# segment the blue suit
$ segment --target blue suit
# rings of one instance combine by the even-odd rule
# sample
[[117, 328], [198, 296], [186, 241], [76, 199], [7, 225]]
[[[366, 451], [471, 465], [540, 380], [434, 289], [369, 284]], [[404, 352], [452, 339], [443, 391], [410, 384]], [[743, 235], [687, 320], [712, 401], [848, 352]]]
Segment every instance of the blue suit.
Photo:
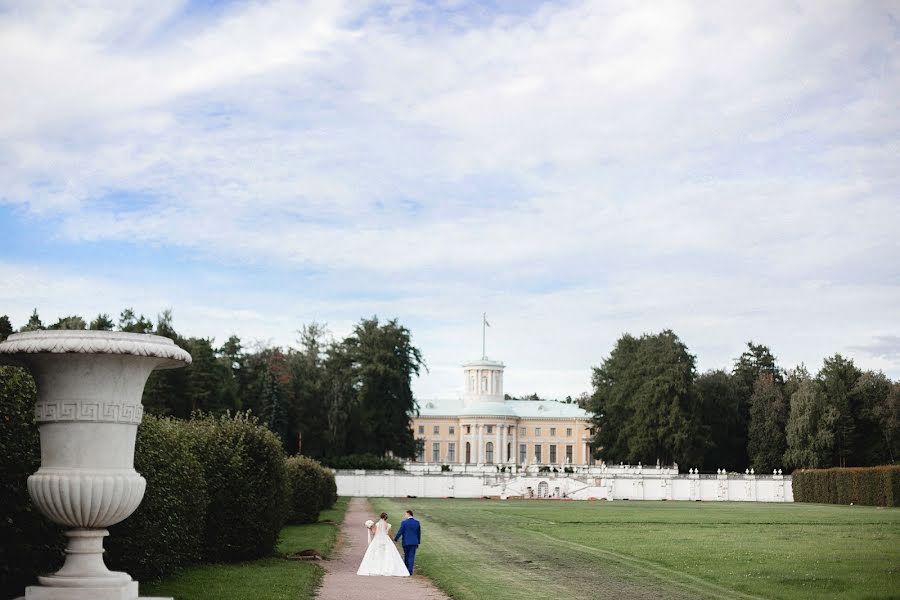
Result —
[[404, 550], [404, 561], [411, 576], [413, 572], [416, 551], [421, 541], [421, 527], [419, 521], [411, 517], [404, 520], [401, 524], [394, 539], [396, 541], [403, 537], [402, 545]]

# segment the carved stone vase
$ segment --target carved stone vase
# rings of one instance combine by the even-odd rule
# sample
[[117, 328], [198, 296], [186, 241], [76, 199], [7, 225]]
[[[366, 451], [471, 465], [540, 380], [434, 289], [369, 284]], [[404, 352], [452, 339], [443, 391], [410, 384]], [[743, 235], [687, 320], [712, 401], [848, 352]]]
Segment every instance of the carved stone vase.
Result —
[[141, 400], [145, 384], [153, 369], [181, 367], [191, 362], [190, 355], [167, 338], [152, 335], [95, 331], [37, 331], [11, 335], [0, 347], [0, 362], [28, 367], [37, 384], [35, 416], [40, 431], [41, 466], [26, 482], [29, 494], [39, 511], [52, 521], [68, 528], [65, 566], [52, 575], [38, 577], [40, 585], [26, 588], [26, 600], [137, 600], [138, 584], [126, 573], [109, 571], [103, 560], [103, 538], [109, 534], [106, 528], [125, 519], [141, 504], [147, 481], [133, 469], [136, 433], [143, 414]]

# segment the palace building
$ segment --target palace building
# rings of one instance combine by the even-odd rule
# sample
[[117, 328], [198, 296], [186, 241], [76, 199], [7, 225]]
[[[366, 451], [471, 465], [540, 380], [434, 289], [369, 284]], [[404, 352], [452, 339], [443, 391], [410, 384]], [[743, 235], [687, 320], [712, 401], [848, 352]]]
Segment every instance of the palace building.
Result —
[[464, 364], [464, 393], [461, 399], [449, 400], [427, 400], [420, 402], [420, 414], [412, 420], [413, 432], [420, 445], [416, 463], [463, 465], [542, 465], [560, 467], [592, 464], [590, 441], [591, 415], [575, 404], [547, 401], [505, 400], [503, 388], [504, 363], [484, 358]]

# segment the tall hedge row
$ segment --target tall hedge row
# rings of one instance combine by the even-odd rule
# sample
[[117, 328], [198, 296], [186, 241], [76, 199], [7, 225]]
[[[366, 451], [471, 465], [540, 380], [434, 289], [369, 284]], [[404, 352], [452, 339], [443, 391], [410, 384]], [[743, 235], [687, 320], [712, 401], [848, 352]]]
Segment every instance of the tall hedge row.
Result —
[[195, 418], [189, 422], [194, 452], [203, 466], [210, 503], [206, 512], [203, 542], [203, 558], [210, 561], [232, 561], [253, 559], [271, 554], [277, 542], [278, 534], [286, 520], [288, 508], [288, 492], [285, 460], [280, 440], [249, 414], [240, 413], [233, 416]]
[[840, 468], [794, 471], [792, 479], [794, 501], [799, 502], [869, 505], [874, 506], [900, 506], [900, 466], [881, 466], [877, 467]]
[[332, 507], [336, 499], [336, 488], [334, 475], [332, 471], [323, 467], [318, 461], [307, 457], [298, 456], [287, 459], [286, 464], [289, 482], [290, 498], [288, 518], [291, 523], [313, 523], [317, 521], [321, 510]]
[[[248, 413], [218, 417], [199, 416], [189, 421], [145, 416], [136, 437], [135, 469], [147, 479], [147, 490], [139, 508], [126, 520], [111, 528], [111, 536], [105, 539], [105, 559], [110, 568], [123, 570], [144, 581], [165, 577], [194, 562], [247, 560], [273, 554], [279, 532], [286, 519], [314, 505], [316, 514], [337, 500], [333, 473], [307, 458], [285, 459], [279, 439]], [[40, 466], [39, 437], [33, 418], [35, 384], [26, 370], [12, 367], [0, 367], [0, 514], [0, 598], [18, 597], [38, 574], [55, 571], [63, 561], [63, 532], [38, 512], [27, 495], [26, 480]], [[288, 477], [292, 464], [314, 465], [316, 475], [309, 487], [292, 487]]]
[[145, 415], [137, 434], [135, 457], [135, 469], [145, 477], [147, 484], [145, 495], [138, 509], [126, 520], [110, 528], [110, 534], [105, 543], [107, 564], [112, 569], [126, 571], [135, 578], [143, 581], [160, 578], [200, 559], [204, 530], [204, 518], [208, 504], [207, 486], [202, 465], [194, 453], [190, 430], [181, 421]]

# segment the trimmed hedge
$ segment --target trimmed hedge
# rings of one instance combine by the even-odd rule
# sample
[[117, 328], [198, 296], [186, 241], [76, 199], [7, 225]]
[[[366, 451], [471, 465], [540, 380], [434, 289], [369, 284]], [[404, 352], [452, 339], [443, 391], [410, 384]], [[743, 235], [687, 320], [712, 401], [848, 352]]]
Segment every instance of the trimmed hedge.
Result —
[[36, 574], [56, 571], [62, 564], [64, 541], [61, 529], [41, 515], [33, 505], [27, 493], [26, 479], [40, 467], [39, 437], [37, 426], [34, 421], [35, 383], [27, 370], [18, 367], [0, 366], [0, 541], [0, 598], [13, 598], [24, 594], [24, 587], [36, 582]]
[[205, 521], [202, 552], [204, 560], [215, 562], [249, 560], [271, 555], [275, 548], [279, 532], [286, 520], [288, 507], [288, 486], [284, 456], [279, 438], [259, 423], [258, 419], [247, 412], [218, 417], [196, 416], [188, 424], [191, 434], [193, 450], [203, 466], [209, 500]]
[[290, 497], [289, 522], [301, 524], [317, 522], [320, 512], [324, 507], [326, 490], [326, 476], [325, 469], [316, 460], [302, 456], [295, 456], [287, 459], [286, 464], [288, 479], [290, 483]]
[[793, 472], [792, 481], [794, 500], [798, 502], [808, 502], [851, 505], [896, 506], [900, 505], [900, 466], [880, 466], [878, 467], [838, 468], [812, 470], [798, 470]]
[[356, 470], [356, 469], [373, 470], [404, 470], [401, 461], [390, 457], [378, 456], [371, 454], [354, 454], [341, 457], [334, 457], [324, 460], [326, 465], [335, 469]]
[[335, 474], [331, 469], [323, 468], [325, 476], [325, 490], [322, 509], [328, 509], [333, 507], [336, 503], [338, 498]]
[[147, 481], [147, 490], [139, 507], [130, 517], [110, 529], [110, 537], [106, 538], [106, 561], [111, 569], [124, 571], [141, 581], [161, 579], [200, 559], [208, 499], [203, 467], [194, 455], [189, 429], [184, 422], [145, 415], [137, 433], [135, 460], [135, 468]]

